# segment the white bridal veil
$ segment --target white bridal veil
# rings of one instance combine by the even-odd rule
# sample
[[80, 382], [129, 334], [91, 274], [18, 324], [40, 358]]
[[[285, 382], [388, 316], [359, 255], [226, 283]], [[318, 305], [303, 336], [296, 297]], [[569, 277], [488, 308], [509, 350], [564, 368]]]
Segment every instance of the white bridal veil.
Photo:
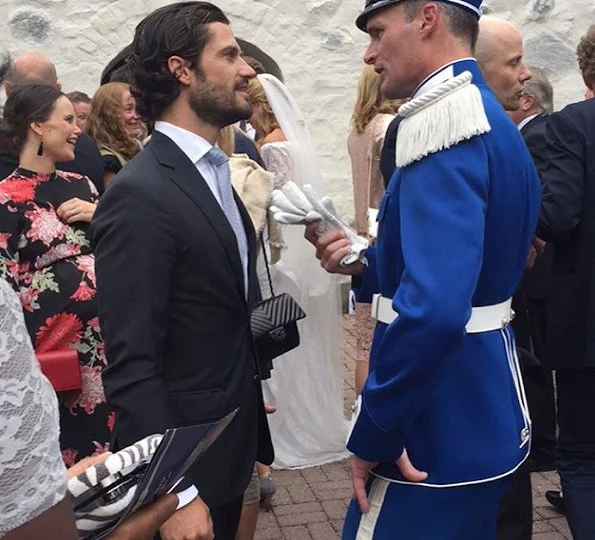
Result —
[[[273, 280], [276, 287], [275, 293], [286, 292], [292, 295], [308, 316], [299, 323], [301, 343], [297, 349], [275, 360], [271, 379], [265, 382], [265, 392], [273, 395], [278, 411], [269, 417], [276, 455], [274, 466], [285, 468], [295, 468], [319, 465], [346, 458], [345, 441], [348, 427], [343, 411], [341, 304], [338, 280], [324, 271], [315, 257], [314, 248], [304, 239], [304, 227], [286, 226], [282, 228], [286, 248], [282, 252], [280, 261], [273, 267]], [[316, 150], [300, 109], [285, 86], [273, 75], [265, 74], [258, 77], [280, 126], [285, 135], [292, 159], [292, 180], [300, 187], [310, 183], [321, 197], [326, 191]]]

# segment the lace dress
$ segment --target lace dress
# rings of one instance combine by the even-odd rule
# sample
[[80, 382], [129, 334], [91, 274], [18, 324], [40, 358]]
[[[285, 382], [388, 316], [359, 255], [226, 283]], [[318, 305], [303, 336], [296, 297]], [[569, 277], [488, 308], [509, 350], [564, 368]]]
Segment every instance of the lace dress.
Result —
[[77, 174], [58, 171], [52, 174], [41, 174], [19, 168], [0, 183], [0, 277], [7, 280], [20, 297], [27, 328], [36, 351], [43, 352], [72, 348], [78, 350], [84, 389], [80, 392], [59, 394], [61, 433], [61, 446], [65, 463], [70, 466], [84, 457], [105, 451], [108, 445], [111, 424], [101, 379], [102, 370], [105, 364], [104, 347], [100, 336], [95, 294], [94, 258], [90, 248], [87, 223], [79, 222], [69, 225], [58, 218], [55, 210], [62, 203], [74, 197], [89, 201], [96, 201], [96, 190], [88, 179]]
[[[303, 229], [299, 227], [283, 227], [283, 237], [287, 248], [282, 251], [280, 261], [271, 267], [275, 295], [285, 291], [292, 295], [308, 315], [298, 323], [301, 340], [299, 348], [273, 360], [272, 378], [262, 383], [266, 400], [277, 406], [277, 412], [268, 417], [275, 450], [274, 468], [299, 468], [315, 466], [343, 459], [347, 456], [345, 445], [347, 426], [343, 411], [343, 387], [341, 367], [341, 306], [336, 282], [323, 273], [303, 235]], [[279, 187], [293, 178], [294, 163], [289, 142], [277, 142], [264, 145], [260, 151], [268, 171], [274, 173], [274, 186]], [[304, 273], [321, 272], [320, 282], [329, 284], [313, 290], [305, 285]]]
[[56, 396], [50, 384], [42, 374], [36, 361], [24, 321], [21, 305], [17, 296], [5, 280], [0, 279], [0, 537], [36, 517], [62, 500], [66, 492], [66, 471], [60, 455], [59, 440], [59, 422]]
[[[363, 133], [358, 133], [353, 129], [348, 138], [348, 151], [351, 159], [354, 202], [355, 230], [362, 236], [368, 237], [368, 208], [378, 209], [380, 202], [385, 190], [380, 168], [380, 158], [386, 131], [394, 116], [390, 114], [378, 114], [366, 127]], [[375, 322], [372, 318], [370, 305], [357, 303], [355, 309], [356, 361], [368, 363]]]

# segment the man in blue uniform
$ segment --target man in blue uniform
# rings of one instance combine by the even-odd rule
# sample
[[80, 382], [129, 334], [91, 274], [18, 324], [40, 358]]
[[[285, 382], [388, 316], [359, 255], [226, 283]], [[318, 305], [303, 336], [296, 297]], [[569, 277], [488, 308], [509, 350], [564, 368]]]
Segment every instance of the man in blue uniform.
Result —
[[377, 324], [372, 345], [369, 376], [348, 444], [355, 497], [347, 513], [343, 535], [344, 539], [404, 540], [489, 540], [495, 538], [498, 505], [508, 486], [508, 478], [526, 458], [530, 447], [530, 424], [510, 325], [510, 300], [522, 276], [539, 210], [539, 178], [520, 135], [486, 84], [473, 57], [481, 0], [368, 0], [356, 24], [371, 36], [365, 59], [382, 77], [382, 91], [387, 98], [412, 97], [402, 108], [396, 155], [397, 166], [378, 212], [379, 228], [377, 244], [367, 251], [367, 266], [359, 262], [343, 268], [339, 262], [350, 251], [350, 243], [337, 230], [316, 238], [316, 223], [309, 226], [305, 235], [316, 246], [318, 259], [329, 272], [354, 275], [359, 300], [372, 303]]

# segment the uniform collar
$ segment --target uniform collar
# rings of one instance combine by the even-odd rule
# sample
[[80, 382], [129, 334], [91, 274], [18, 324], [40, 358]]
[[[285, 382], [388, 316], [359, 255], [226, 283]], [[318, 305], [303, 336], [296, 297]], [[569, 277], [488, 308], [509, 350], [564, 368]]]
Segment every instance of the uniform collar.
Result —
[[412, 99], [416, 98], [466, 71], [472, 72], [473, 80], [473, 84], [484, 84], [484, 80], [477, 62], [474, 58], [469, 57], [454, 61], [443, 66], [432, 73], [421, 82], [411, 96]]

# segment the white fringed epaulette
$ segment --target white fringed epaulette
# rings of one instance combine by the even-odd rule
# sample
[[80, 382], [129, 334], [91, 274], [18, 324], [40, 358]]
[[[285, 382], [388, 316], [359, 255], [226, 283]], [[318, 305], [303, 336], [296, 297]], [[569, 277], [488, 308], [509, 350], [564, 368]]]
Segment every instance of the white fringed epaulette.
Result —
[[396, 148], [396, 166], [404, 167], [429, 155], [450, 147], [478, 135], [489, 132], [491, 128], [485, 111], [481, 94], [477, 86], [472, 84], [472, 74], [468, 71], [447, 81], [417, 98], [413, 99], [400, 107], [399, 114], [403, 119], [399, 126]]

